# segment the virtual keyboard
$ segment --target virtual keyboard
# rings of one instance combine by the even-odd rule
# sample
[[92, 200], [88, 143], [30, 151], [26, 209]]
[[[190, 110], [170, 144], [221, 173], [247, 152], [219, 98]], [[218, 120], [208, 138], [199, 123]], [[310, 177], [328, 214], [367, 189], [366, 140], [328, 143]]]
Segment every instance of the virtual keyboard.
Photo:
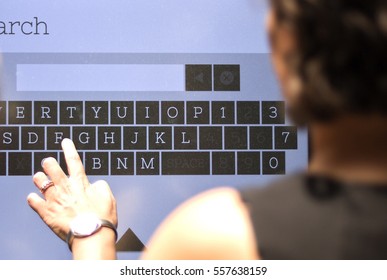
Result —
[[72, 138], [77, 148], [88, 175], [253, 175], [286, 174], [286, 150], [297, 149], [297, 127], [285, 125], [285, 106], [283, 101], [118, 101], [0, 101], [0, 176], [19, 176], [32, 174], [41, 170], [41, 160], [50, 156], [57, 159], [64, 170], [67, 170], [60, 144], [62, 138]]

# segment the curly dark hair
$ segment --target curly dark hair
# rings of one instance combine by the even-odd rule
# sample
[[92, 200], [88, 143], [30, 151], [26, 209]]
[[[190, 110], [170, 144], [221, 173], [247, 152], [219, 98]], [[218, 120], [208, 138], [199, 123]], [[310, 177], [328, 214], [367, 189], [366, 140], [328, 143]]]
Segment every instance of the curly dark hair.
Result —
[[387, 115], [387, 0], [270, 0], [274, 13], [279, 24], [285, 24], [290, 27], [296, 39], [297, 47], [288, 63], [290, 68], [301, 82], [301, 93], [296, 108], [292, 108], [304, 122], [312, 119], [321, 121], [330, 120], [342, 114], [348, 113], [363, 114], [376, 113]]

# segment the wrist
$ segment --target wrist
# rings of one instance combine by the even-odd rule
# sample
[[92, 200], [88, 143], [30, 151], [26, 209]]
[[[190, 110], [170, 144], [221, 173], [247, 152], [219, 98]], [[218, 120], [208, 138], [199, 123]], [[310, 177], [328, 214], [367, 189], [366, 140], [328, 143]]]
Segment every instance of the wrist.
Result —
[[116, 252], [115, 247], [116, 239], [114, 231], [106, 227], [102, 227], [99, 231], [94, 234], [87, 237], [81, 238], [74, 238], [72, 243], [72, 247], [73, 259], [77, 260], [86, 259], [116, 259]]
[[[74, 248], [76, 244], [78, 248], [80, 244], [83, 252], [89, 244], [92, 244], [94, 248], [91, 252], [95, 251], [95, 257], [98, 258], [98, 250], [106, 246], [110, 247], [114, 247], [115, 243], [117, 239], [117, 233], [115, 225], [110, 222], [106, 220], [100, 219], [94, 214], [90, 213], [85, 213], [77, 216], [71, 221], [69, 225], [70, 229], [67, 236], [66, 241], [71, 252], [72, 250], [75, 256]], [[91, 248], [87, 249], [90, 250]]]

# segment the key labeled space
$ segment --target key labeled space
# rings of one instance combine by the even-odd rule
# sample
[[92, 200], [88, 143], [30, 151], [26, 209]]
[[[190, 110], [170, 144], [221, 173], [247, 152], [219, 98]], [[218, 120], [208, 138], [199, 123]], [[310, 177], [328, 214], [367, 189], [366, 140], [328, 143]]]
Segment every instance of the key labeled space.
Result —
[[162, 175], [210, 175], [210, 153], [208, 152], [162, 152]]

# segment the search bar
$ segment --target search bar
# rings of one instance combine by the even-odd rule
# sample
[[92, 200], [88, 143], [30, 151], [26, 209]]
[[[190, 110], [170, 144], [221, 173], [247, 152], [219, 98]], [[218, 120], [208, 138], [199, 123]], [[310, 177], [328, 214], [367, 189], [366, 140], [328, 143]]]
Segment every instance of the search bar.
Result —
[[185, 65], [171, 64], [17, 64], [17, 91], [141, 91], [185, 91]]

